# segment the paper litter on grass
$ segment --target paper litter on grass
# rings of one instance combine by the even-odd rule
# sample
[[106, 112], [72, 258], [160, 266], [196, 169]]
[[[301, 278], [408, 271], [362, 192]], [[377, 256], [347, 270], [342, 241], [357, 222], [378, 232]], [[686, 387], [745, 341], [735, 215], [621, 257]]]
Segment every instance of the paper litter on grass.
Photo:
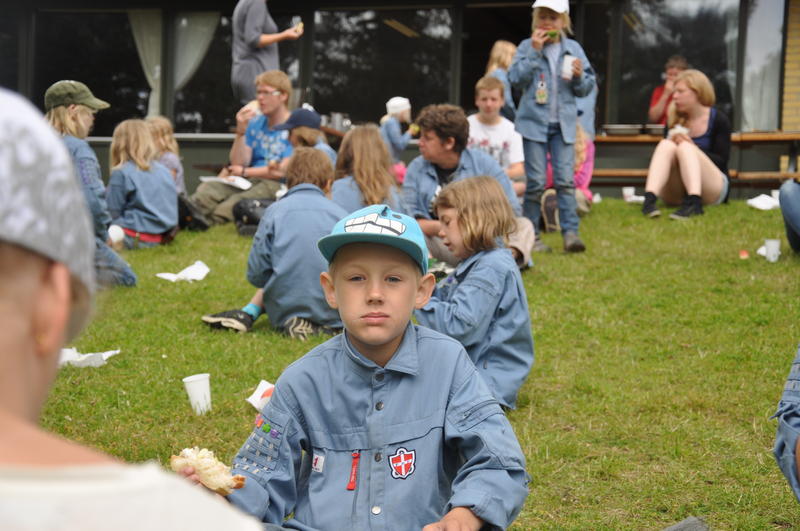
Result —
[[105, 364], [110, 357], [120, 353], [120, 349], [102, 352], [81, 354], [74, 348], [65, 348], [61, 350], [58, 365], [61, 367], [68, 364], [79, 368], [86, 367], [99, 367]]
[[757, 196], [746, 201], [747, 205], [756, 209], [761, 210], [767, 211], [768, 210], [779, 209], [780, 207], [779, 201], [773, 197], [765, 194], [761, 194]]
[[178, 273], [177, 274], [169, 273], [157, 273], [156, 276], [163, 279], [173, 282], [181, 280], [192, 282], [192, 281], [204, 279], [206, 275], [210, 272], [210, 268], [202, 261], [198, 260], [193, 264], [187, 267]]
[[269, 401], [275, 386], [271, 383], [263, 380], [261, 380], [256, 389], [246, 400], [248, 402], [259, 411], [263, 409]]
[[636, 194], [632, 195], [631, 195], [624, 198], [625, 202], [630, 203], [636, 203], [640, 204], [644, 203], [644, 196], [640, 195], [634, 195]]

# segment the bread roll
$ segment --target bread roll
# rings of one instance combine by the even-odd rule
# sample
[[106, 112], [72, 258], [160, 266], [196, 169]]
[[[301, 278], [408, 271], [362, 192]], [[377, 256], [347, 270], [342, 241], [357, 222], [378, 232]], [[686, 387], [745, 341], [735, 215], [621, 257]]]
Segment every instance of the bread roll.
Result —
[[192, 467], [203, 485], [221, 495], [226, 496], [231, 493], [233, 489], [243, 488], [246, 478], [240, 475], [232, 476], [230, 472], [230, 468], [216, 458], [213, 452], [204, 448], [195, 447], [183, 449], [178, 456], [174, 455], [170, 456], [170, 465], [173, 471], [178, 472], [188, 467]]

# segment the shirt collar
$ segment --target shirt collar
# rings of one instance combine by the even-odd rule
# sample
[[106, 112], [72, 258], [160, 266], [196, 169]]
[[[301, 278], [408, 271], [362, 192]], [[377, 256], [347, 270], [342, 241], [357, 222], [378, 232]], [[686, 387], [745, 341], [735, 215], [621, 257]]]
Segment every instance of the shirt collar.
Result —
[[[454, 174], [460, 175], [463, 170], [465, 166], [465, 158], [469, 157], [468, 150], [466, 148], [460, 153], [459, 160], [457, 166], [450, 171]], [[436, 168], [434, 164], [426, 159], [422, 158], [426, 165], [428, 174], [436, 179], [437, 175]]]
[[347, 336], [347, 331], [342, 333], [342, 338], [343, 347], [347, 356], [353, 363], [361, 368], [370, 372], [382, 369], [398, 372], [411, 375], [417, 375], [419, 368], [419, 357], [417, 349], [416, 330], [410, 320], [404, 332], [404, 336], [396, 351], [385, 367], [381, 367], [361, 354], [352, 344]]
[[315, 185], [308, 183], [301, 183], [290, 188], [287, 192], [284, 197], [302, 191], [309, 191], [318, 193], [324, 196], [324, 194], [320, 188]]

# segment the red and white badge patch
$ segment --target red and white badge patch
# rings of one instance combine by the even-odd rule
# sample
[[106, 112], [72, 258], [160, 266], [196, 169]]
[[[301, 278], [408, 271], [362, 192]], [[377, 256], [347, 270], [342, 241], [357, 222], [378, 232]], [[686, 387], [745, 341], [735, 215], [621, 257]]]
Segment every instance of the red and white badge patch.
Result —
[[416, 455], [415, 450], [408, 450], [402, 447], [397, 449], [396, 454], [390, 455], [388, 460], [391, 470], [392, 477], [396, 479], [405, 479], [413, 473], [415, 469], [415, 459]]

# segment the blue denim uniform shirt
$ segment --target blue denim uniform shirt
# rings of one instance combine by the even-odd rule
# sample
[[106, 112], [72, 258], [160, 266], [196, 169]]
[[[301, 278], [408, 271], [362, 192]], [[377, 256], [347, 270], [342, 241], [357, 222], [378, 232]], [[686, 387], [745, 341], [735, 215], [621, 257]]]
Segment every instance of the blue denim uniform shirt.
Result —
[[95, 153], [86, 141], [70, 135], [64, 135], [63, 140], [73, 161], [77, 177], [85, 198], [87, 205], [92, 217], [95, 237], [104, 242], [108, 239], [107, 229], [111, 222], [111, 218], [106, 201], [106, 192], [101, 175], [101, 169]]
[[411, 132], [401, 133], [401, 126], [399, 120], [391, 115], [380, 127], [380, 133], [388, 149], [394, 163], [400, 162], [402, 155], [408, 144], [411, 138]]
[[[530, 37], [520, 43], [508, 72], [508, 78], [512, 85], [523, 92], [517, 109], [515, 123], [516, 129], [524, 138], [539, 142], [546, 142], [549, 122], [549, 104], [537, 104], [535, 96], [537, 85], [542, 77], [549, 93], [553, 85], [550, 67], [543, 51], [537, 51], [532, 47]], [[560, 72], [564, 54], [568, 54], [579, 58], [583, 66], [583, 72], [580, 78], [567, 81], [558, 76], [556, 80], [558, 88], [558, 118], [564, 142], [570, 144], [574, 143], [577, 118], [576, 97], [588, 96], [595, 85], [595, 74], [580, 44], [571, 39], [563, 39], [557, 69]]]
[[476, 253], [460, 263], [452, 274], [438, 284], [430, 301], [415, 313], [419, 323], [452, 337], [462, 344], [496, 398], [505, 406], [514, 408], [518, 392], [529, 372], [534, 360], [534, 348], [527, 297], [518, 268], [508, 248], [501, 247]]
[[[403, 185], [403, 200], [408, 215], [418, 219], [431, 219], [430, 209], [439, 189], [437, 174], [433, 164], [419, 155], [408, 166]], [[475, 149], [468, 149], [462, 151], [458, 166], [453, 171], [455, 175], [452, 182], [472, 177], [485, 175], [497, 179], [508, 198], [516, 217], [521, 215], [521, 207], [513, 189], [511, 182], [497, 161], [485, 152]]]
[[330, 159], [335, 169], [337, 159], [337, 152], [329, 145], [320, 139], [314, 146], [314, 148], [319, 150], [326, 154]]
[[[342, 207], [349, 213], [368, 206], [364, 201], [362, 194], [355, 180], [352, 176], [347, 176], [333, 182], [331, 190], [331, 199]], [[407, 213], [401, 201], [398, 188], [393, 186], [390, 190], [389, 195], [383, 203], [388, 205], [392, 210], [402, 213]]]
[[109, 211], [114, 224], [142, 233], [161, 234], [178, 225], [177, 194], [172, 175], [166, 167], [155, 161], [151, 161], [149, 170], [140, 170], [131, 160], [116, 169], [112, 170], [109, 181], [107, 200]]
[[778, 465], [786, 478], [796, 498], [800, 501], [800, 479], [798, 478], [796, 456], [796, 447], [800, 433], [800, 346], [792, 364], [777, 411], [772, 418], [778, 418], [778, 425], [773, 452]]
[[516, 110], [511, 89], [511, 85], [509, 81], [507, 71], [501, 68], [495, 68], [489, 75], [498, 79], [503, 83], [503, 87], [504, 104], [500, 111], [501, 115], [512, 122], [515, 120]]
[[293, 517], [282, 525], [288, 529], [367, 530], [419, 529], [438, 520], [454, 506], [468, 507], [492, 529], [506, 528], [518, 514], [526, 498], [528, 477], [523, 454], [512, 428], [460, 344], [447, 336], [409, 323], [397, 352], [383, 368], [356, 352], [344, 333], [332, 338], [290, 365], [278, 379], [272, 398], [261, 414], [263, 423], [258, 423], [234, 460], [232, 473], [246, 476], [245, 486], [227, 497], [236, 506], [266, 522], [281, 523], [290, 513]]
[[312, 184], [304, 183], [293, 187], [279, 200], [269, 206], [261, 219], [253, 241], [248, 260], [247, 278], [252, 285], [264, 289], [263, 305], [273, 327], [282, 327], [287, 319], [298, 316], [321, 325], [338, 328], [342, 326], [338, 312], [327, 305], [320, 283], [320, 273], [328, 269], [327, 263], [317, 249], [317, 241], [330, 233], [336, 222], [347, 215], [346, 211], [326, 197], [320, 188]]
[[260, 167], [268, 165], [269, 162], [274, 161], [278, 162], [292, 155], [293, 149], [289, 141], [289, 131], [284, 130], [278, 131], [272, 130], [269, 126], [267, 117], [264, 115], [260, 115], [251, 119], [248, 124], [245, 135], [245, 144], [252, 149], [251, 159], [249, 165], [251, 167]]

